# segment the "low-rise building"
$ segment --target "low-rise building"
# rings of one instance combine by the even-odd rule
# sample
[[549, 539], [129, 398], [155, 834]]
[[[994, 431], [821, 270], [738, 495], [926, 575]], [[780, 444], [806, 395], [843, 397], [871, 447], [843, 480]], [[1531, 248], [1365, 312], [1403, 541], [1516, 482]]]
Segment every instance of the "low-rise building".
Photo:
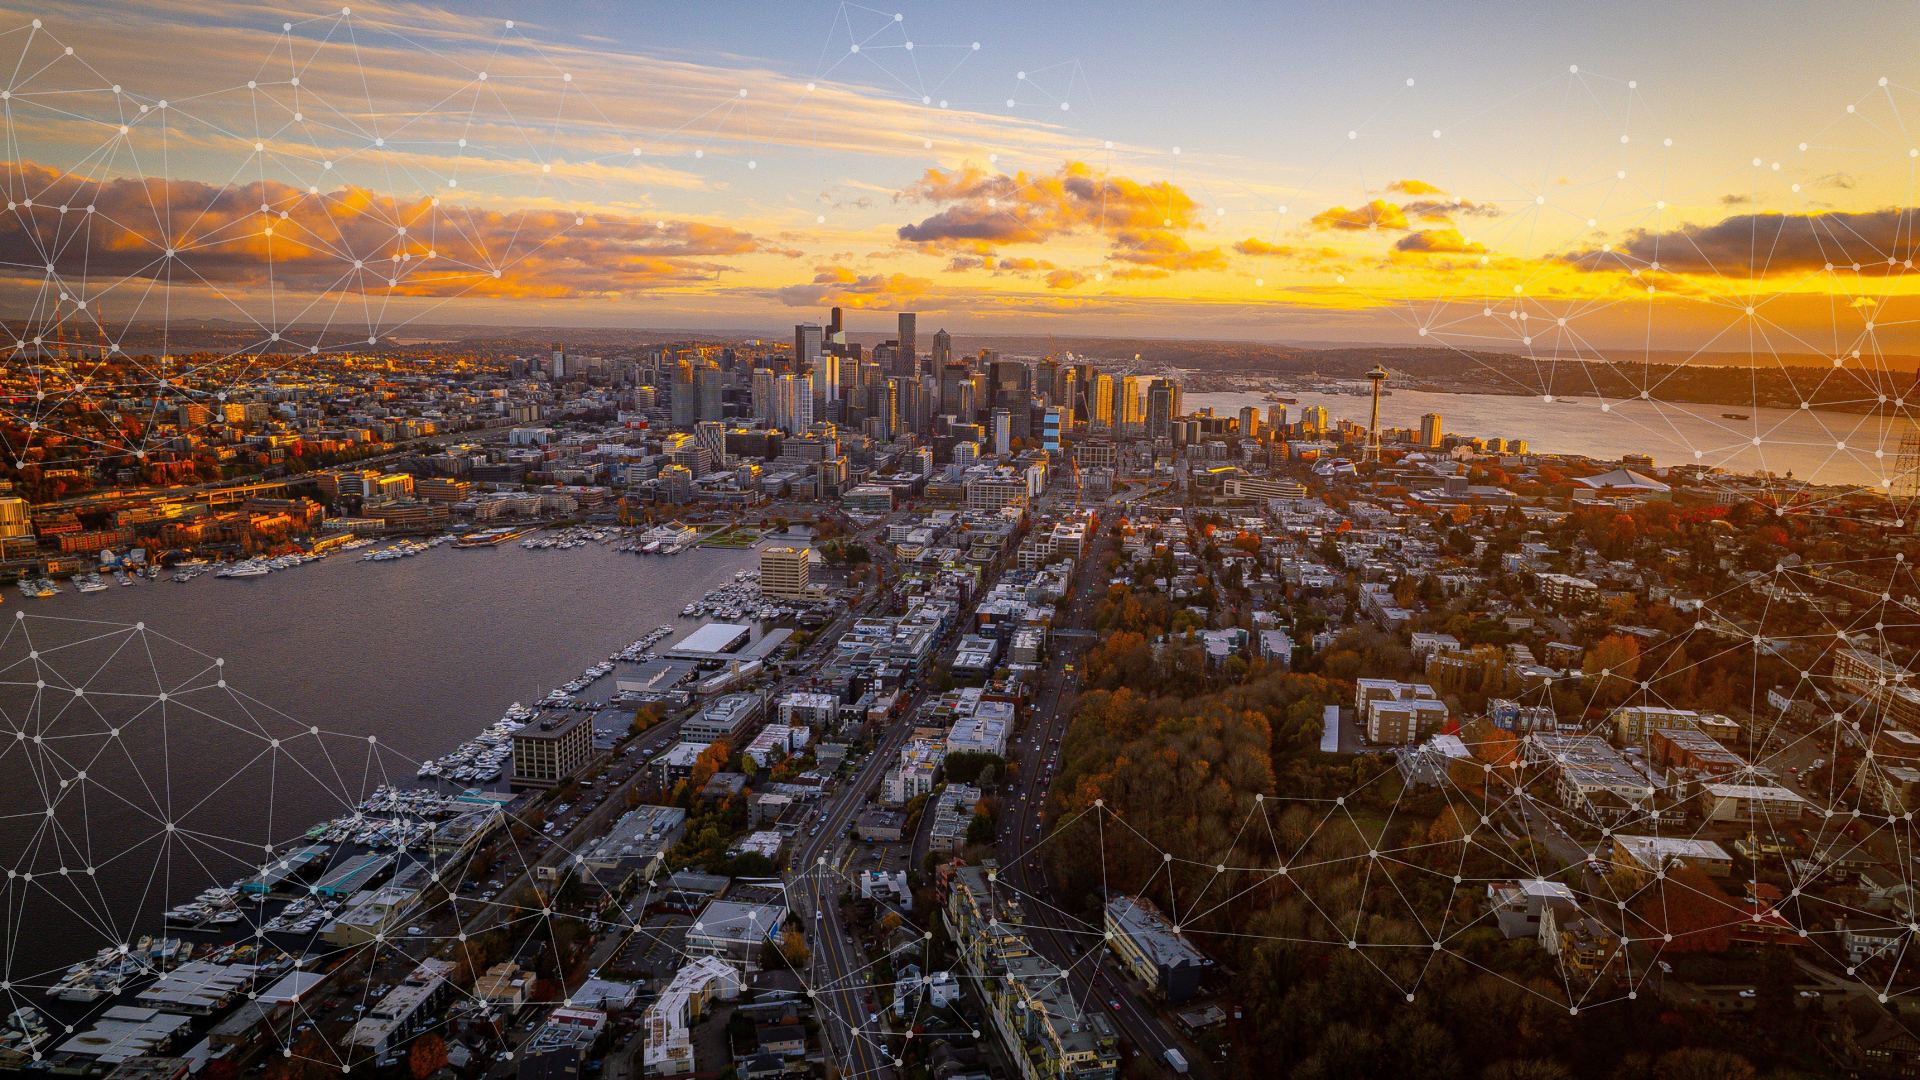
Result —
[[430, 959], [423, 961], [396, 987], [379, 1000], [353, 1027], [348, 1037], [349, 1047], [363, 1055], [382, 1056], [431, 1021], [433, 1014], [454, 992], [448, 977], [454, 965], [448, 961]]
[[780, 929], [787, 917], [786, 908], [774, 905], [713, 901], [697, 916], [694, 924], [687, 932], [685, 951], [691, 957], [714, 957], [748, 974], [758, 971], [763, 948], [776, 941]]
[[1711, 876], [1725, 878], [1731, 874], [1732, 862], [1730, 854], [1716, 842], [1686, 837], [1625, 835], [1616, 833], [1612, 837], [1612, 862], [1615, 868], [1627, 871], [1644, 880], [1676, 864], [1690, 866]]
[[558, 785], [585, 767], [593, 757], [593, 731], [590, 713], [554, 711], [542, 714], [513, 734], [512, 753], [513, 759], [512, 786], [519, 788], [550, 788]]
[[1213, 961], [1194, 945], [1146, 899], [1116, 894], [1105, 905], [1106, 943], [1132, 974], [1165, 1000], [1172, 1002], [1186, 1001], [1199, 993], [1203, 979], [1213, 968]]
[[[701, 1063], [695, 1060], [692, 1027], [709, 1012], [713, 1000], [733, 1000], [739, 996], [742, 986], [741, 975], [735, 968], [714, 957], [698, 957], [679, 970], [653, 1004], [648, 1007], [642, 1019], [643, 1046], [642, 1055], [644, 1074], [648, 1076], [666, 1076], [693, 1073]], [[703, 1063], [717, 1069], [721, 1062]]]

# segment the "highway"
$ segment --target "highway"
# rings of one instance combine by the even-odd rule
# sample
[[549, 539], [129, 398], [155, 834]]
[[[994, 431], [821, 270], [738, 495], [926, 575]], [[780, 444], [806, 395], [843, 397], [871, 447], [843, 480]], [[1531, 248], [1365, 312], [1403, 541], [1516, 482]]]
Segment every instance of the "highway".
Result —
[[1077, 650], [1098, 638], [1083, 636], [1061, 639], [1059, 630], [1090, 631], [1093, 611], [1107, 587], [1104, 564], [1113, 540], [1104, 527], [1091, 538], [1067, 617], [1055, 632], [1055, 651], [1019, 743], [1008, 751], [1019, 761], [1018, 778], [997, 847], [1004, 874], [1023, 895], [1032, 944], [1066, 972], [1074, 997], [1084, 1009], [1111, 1014], [1134, 1051], [1157, 1060], [1167, 1048], [1182, 1049], [1195, 1076], [1208, 1076], [1208, 1062], [1174, 1037], [1163, 1021], [1143, 1004], [1103, 946], [1104, 926], [1089, 925], [1059, 909], [1053, 888], [1045, 878], [1044, 804], [1070, 717], [1063, 704], [1071, 704], [1083, 668]]

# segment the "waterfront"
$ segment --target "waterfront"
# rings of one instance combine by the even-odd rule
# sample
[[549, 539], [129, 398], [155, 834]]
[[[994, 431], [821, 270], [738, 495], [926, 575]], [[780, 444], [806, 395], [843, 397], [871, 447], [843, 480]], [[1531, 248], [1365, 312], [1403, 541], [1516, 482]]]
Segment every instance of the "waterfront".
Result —
[[[1446, 432], [1469, 436], [1526, 440], [1532, 452], [1580, 454], [1613, 461], [1628, 453], [1652, 453], [1657, 466], [1698, 463], [1743, 473], [1770, 471], [1808, 483], [1874, 485], [1891, 476], [1902, 431], [1914, 430], [1912, 420], [1860, 414], [1634, 400], [1607, 402], [1591, 397], [1558, 397], [1551, 404], [1536, 396], [1453, 394], [1395, 390], [1381, 401], [1380, 426], [1418, 428], [1422, 414], [1440, 412]], [[1289, 421], [1299, 421], [1302, 409], [1316, 404], [1327, 408], [1331, 417], [1366, 424], [1370, 402], [1363, 396], [1287, 392], [1300, 402], [1287, 406]], [[1273, 404], [1264, 393], [1189, 393], [1183, 404], [1189, 412], [1211, 406], [1216, 414], [1235, 415], [1247, 404], [1259, 408], [1263, 421]], [[1725, 411], [1748, 414], [1744, 421], [1722, 417]]]
[[[671, 558], [617, 553], [611, 544], [543, 552], [514, 545], [468, 550], [440, 547], [413, 557], [369, 564], [351, 552], [258, 578], [150, 582], [83, 595], [70, 588], [47, 600], [7, 597], [0, 674], [9, 726], [26, 737], [0, 742], [10, 784], [0, 819], [0, 860], [41, 880], [7, 880], [7, 979], [36, 985], [101, 946], [158, 930], [159, 912], [210, 885], [231, 883], [268, 839], [285, 845], [314, 823], [349, 810], [383, 783], [414, 787], [417, 762], [449, 751], [500, 718], [513, 701], [529, 703], [664, 623], [684, 635], [699, 623], [677, 617], [685, 605], [757, 560], [754, 551], [695, 549]], [[582, 696], [603, 700], [614, 692], [610, 677]], [[91, 864], [98, 873], [49, 877]]]

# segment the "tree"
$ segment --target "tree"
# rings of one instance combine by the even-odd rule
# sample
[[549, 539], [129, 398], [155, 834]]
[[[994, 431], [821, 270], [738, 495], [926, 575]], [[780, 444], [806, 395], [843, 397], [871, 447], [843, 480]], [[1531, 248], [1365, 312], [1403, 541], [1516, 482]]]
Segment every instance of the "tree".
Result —
[[1750, 1080], [1755, 1074], [1753, 1067], [1744, 1057], [1731, 1052], [1704, 1047], [1685, 1047], [1668, 1052], [1660, 1059], [1655, 1070], [1656, 1080]]
[[635, 710], [630, 728], [631, 735], [639, 735], [659, 722], [661, 716], [651, 705], [641, 705]]
[[415, 1040], [408, 1058], [409, 1070], [414, 1080], [423, 1080], [448, 1064], [448, 1053], [444, 1041], [437, 1035], [428, 1033]]
[[789, 929], [782, 937], [780, 948], [781, 955], [792, 968], [799, 969], [806, 965], [810, 956], [810, 952], [800, 931]]
[[1744, 912], [1702, 869], [1676, 863], [1666, 869], [1665, 877], [1643, 892], [1638, 915], [1656, 937], [1671, 936], [1671, 941], [1662, 941], [1662, 951], [1676, 953], [1699, 952], [1723, 953], [1730, 945], [1729, 926], [1744, 920]]
[[991, 844], [994, 840], [996, 832], [993, 820], [985, 814], [975, 814], [970, 821], [966, 833], [966, 840], [968, 844]]

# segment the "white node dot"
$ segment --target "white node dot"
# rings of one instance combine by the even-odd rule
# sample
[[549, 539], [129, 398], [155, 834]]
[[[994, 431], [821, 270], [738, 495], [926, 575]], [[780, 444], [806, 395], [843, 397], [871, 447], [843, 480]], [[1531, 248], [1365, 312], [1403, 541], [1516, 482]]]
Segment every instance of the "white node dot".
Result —
[[1351, 140], [1357, 139], [1357, 131], [1350, 130], [1347, 137]]

